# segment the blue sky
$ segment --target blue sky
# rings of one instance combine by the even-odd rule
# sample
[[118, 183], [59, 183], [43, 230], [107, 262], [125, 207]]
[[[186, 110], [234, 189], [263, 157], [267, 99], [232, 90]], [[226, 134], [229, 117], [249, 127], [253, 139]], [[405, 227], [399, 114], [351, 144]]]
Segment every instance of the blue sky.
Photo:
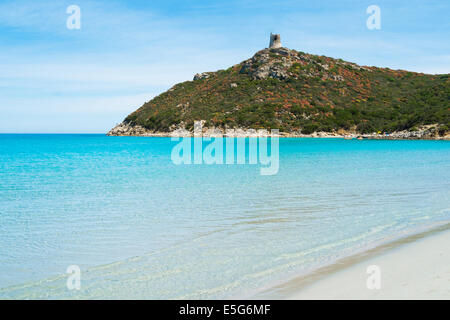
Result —
[[[301, 51], [335, 57], [365, 65], [372, 65], [430, 73], [450, 73], [450, 0], [333, 1], [317, 0], [275, 1], [253, 0], [209, 1], [197, 0], [175, 1], [168, 0], [140, 1], [110, 0], [104, 1], [0, 0], [0, 132], [10, 133], [104, 133], [143, 103], [181, 81], [191, 80], [195, 73], [226, 68], [250, 57], [257, 51], [267, 46], [270, 32], [281, 33], [283, 46]], [[381, 30], [370, 30], [366, 28], [367, 8], [372, 4], [381, 8]], [[68, 30], [66, 7], [75, 4], [81, 8], [81, 29]]]

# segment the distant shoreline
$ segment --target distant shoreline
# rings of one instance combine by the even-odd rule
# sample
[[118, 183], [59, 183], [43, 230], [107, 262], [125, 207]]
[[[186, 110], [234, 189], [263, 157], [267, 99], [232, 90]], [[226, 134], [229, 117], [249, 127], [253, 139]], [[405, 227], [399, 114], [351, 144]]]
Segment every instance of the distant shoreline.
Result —
[[[368, 136], [355, 134], [354, 136], [346, 136], [335, 134], [329, 134], [321, 135], [321, 133], [317, 134], [318, 135], [310, 134], [297, 135], [286, 133], [281, 133], [275, 137], [282, 138], [317, 138], [354, 140], [361, 136], [361, 140], [421, 140], [425, 141], [427, 140], [438, 141], [442, 140], [446, 141], [450, 140], [450, 136], [426, 138], [400, 138], [389, 136]], [[26, 132], [22, 133], [12, 132], [2, 132], [0, 135], [8, 136], [9, 135], [26, 135], [30, 136], [35, 135], [47, 135], [51, 136], [66, 135], [94, 135], [99, 136], [122, 137], [157, 137], [161, 138], [184, 137], [194, 137], [194, 135], [172, 135], [171, 133], [161, 132], [140, 135], [128, 134], [116, 135], [106, 134], [101, 132], [93, 133], [30, 133]], [[246, 137], [271, 137], [271, 135], [247, 135], [229, 136], [223, 135], [224, 138], [229, 137], [241, 138]], [[221, 136], [210, 135], [212, 136], [202, 135], [201, 137], [209, 138], [210, 137], [219, 137]]]
[[106, 136], [125, 137], [149, 137], [172, 138], [198, 137], [211, 138], [215, 137], [230, 138], [251, 138], [264, 137], [293, 138], [327, 138], [351, 140], [411, 140], [409, 141], [415, 140], [450, 141], [450, 136], [438, 137], [399, 137], [391, 135], [387, 136], [379, 135], [362, 135], [356, 134], [349, 136], [340, 135], [336, 134], [325, 134], [321, 133], [313, 134], [299, 134], [281, 133], [278, 135], [257, 135], [259, 134], [251, 135], [210, 135], [204, 134], [200, 136], [194, 136], [193, 134], [185, 135], [173, 135], [170, 133], [154, 132], [156, 133], [140, 134], [106, 134]]
[[450, 140], [450, 132], [446, 132], [445, 135], [439, 135], [439, 124], [425, 125], [413, 131], [406, 130], [389, 133], [374, 132], [365, 134], [341, 129], [336, 132], [314, 132], [307, 134], [298, 131], [286, 132], [270, 131], [266, 129], [233, 128], [225, 129], [214, 127], [202, 127], [203, 119], [195, 129], [189, 130], [183, 127], [174, 128], [169, 132], [153, 131], [139, 125], [123, 122], [117, 125], [106, 134], [108, 136], [127, 136], [150, 137], [211, 137], [270, 137], [303, 138], [331, 138], [354, 139], [362, 140], [365, 139], [388, 140]]
[[[321, 139], [325, 138], [329, 139], [329, 138], [349, 140], [397, 140], [402, 141], [406, 140], [413, 141], [450, 141], [450, 137], [423, 138], [409, 138], [385, 137], [351, 137], [334, 135], [326, 136], [302, 135], [285, 135], [281, 134], [278, 136], [273, 136], [269, 135], [265, 136], [250, 136], [246, 135], [240, 136], [221, 136], [224, 138], [230, 137], [231, 138], [248, 138], [267, 137], [290, 138], [316, 138]], [[106, 136], [125, 137], [149, 137], [172, 138], [179, 138], [196, 137], [192, 135], [180, 136], [174, 136], [169, 134], [163, 133], [154, 133], [156, 134], [140, 135], [108, 135]], [[205, 135], [199, 136], [204, 138], [219, 137], [217, 136], [210, 136]]]

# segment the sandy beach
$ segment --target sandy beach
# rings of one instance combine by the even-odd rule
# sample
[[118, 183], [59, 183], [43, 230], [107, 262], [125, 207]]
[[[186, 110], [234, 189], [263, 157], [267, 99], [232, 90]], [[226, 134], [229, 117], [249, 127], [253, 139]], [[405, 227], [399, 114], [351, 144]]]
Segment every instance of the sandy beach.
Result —
[[[324, 269], [308, 277], [295, 279], [266, 292], [261, 297], [280, 299], [406, 299], [450, 299], [450, 232], [448, 226], [439, 230], [405, 239], [400, 242], [374, 250], [362, 256], [351, 258], [341, 262], [336, 265]], [[379, 271], [380, 288], [376, 289], [376, 274], [375, 268]], [[369, 285], [373, 289], [369, 289], [367, 283], [369, 278]]]

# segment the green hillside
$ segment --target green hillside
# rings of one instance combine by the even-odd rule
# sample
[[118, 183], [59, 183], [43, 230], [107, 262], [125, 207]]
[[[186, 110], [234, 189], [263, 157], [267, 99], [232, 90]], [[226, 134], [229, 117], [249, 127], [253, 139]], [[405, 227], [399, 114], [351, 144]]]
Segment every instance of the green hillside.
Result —
[[250, 59], [224, 70], [196, 75], [195, 80], [180, 83], [146, 103], [123, 121], [132, 126], [139, 125], [154, 132], [168, 132], [180, 126], [192, 130], [194, 120], [206, 120], [205, 127], [236, 128], [251, 128], [278, 129], [282, 132], [300, 132], [307, 134], [317, 131], [334, 132], [341, 130], [361, 133], [412, 130], [422, 125], [438, 124], [438, 130], [441, 135], [448, 131], [450, 124], [450, 75], [430, 75], [412, 72], [373, 67], [363, 67], [338, 59], [308, 54], [284, 48], [260, 50]]

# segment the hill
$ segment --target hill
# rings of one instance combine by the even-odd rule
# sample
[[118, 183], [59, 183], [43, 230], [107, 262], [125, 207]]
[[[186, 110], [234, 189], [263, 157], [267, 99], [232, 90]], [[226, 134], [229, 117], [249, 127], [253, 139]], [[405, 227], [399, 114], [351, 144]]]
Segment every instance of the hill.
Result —
[[120, 124], [110, 131], [108, 135], [167, 135], [174, 130], [185, 129], [192, 132], [195, 120], [205, 120], [204, 128], [278, 129], [283, 133], [294, 136], [322, 132], [334, 134], [364, 134], [376, 132], [393, 133], [403, 132], [406, 137], [436, 137], [448, 134], [450, 125], [450, 74], [433, 75], [383, 68], [362, 66], [339, 59], [309, 54], [281, 47], [261, 50], [251, 58], [224, 70], [196, 74], [194, 80], [180, 83], [149, 101], [132, 113]]

